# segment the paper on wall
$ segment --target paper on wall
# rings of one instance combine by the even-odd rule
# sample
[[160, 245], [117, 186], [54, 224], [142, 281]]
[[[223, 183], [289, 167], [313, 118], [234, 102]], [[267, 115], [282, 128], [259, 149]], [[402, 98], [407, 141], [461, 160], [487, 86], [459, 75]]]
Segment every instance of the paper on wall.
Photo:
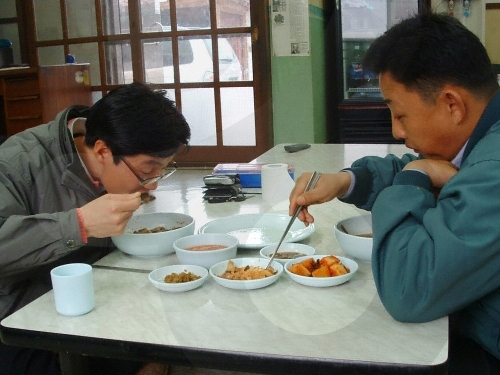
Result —
[[308, 0], [269, 0], [271, 8], [272, 38], [273, 52], [274, 56], [309, 56], [309, 48], [310, 44], [309, 37], [309, 25]]

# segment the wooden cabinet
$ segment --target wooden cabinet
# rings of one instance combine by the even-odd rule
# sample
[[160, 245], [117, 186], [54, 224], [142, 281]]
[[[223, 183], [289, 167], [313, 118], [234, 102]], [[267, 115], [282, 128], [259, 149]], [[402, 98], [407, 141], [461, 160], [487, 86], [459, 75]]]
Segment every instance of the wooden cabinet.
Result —
[[58, 112], [72, 105], [79, 104], [92, 106], [92, 94], [89, 79], [89, 64], [63, 64], [65, 65], [41, 66], [36, 68], [0, 69], [0, 96], [2, 96], [0, 114], [0, 136], [7, 137], [34, 126], [53, 120]]
[[42, 123], [42, 108], [38, 82], [37, 73], [4, 78], [3, 83], [3, 102], [5, 114], [5, 126], [6, 135], [9, 136], [28, 128]]

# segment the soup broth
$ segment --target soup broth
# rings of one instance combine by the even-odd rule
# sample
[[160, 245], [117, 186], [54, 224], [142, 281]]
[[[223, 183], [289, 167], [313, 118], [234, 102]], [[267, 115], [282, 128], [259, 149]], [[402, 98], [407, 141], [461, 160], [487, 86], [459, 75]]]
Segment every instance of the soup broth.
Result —
[[199, 245], [186, 248], [185, 250], [194, 251], [205, 251], [218, 250], [226, 248], [228, 246], [223, 245], [213, 244], [208, 244], [206, 245]]

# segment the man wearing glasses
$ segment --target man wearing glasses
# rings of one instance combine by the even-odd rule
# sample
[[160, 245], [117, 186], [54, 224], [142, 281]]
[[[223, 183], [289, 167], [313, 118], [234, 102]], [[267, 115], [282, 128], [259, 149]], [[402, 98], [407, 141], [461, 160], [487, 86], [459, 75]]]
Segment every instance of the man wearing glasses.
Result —
[[[113, 246], [110, 237], [122, 234], [133, 212], [141, 205], [141, 195], [157, 188], [159, 180], [170, 176], [175, 170], [174, 156], [187, 148], [190, 130], [186, 120], [163, 91], [154, 91], [144, 84], [135, 83], [115, 88], [91, 107], [73, 106], [59, 113], [54, 121], [27, 130], [10, 137], [0, 147], [0, 320], [51, 289], [50, 270], [60, 264], [75, 262], [92, 263], [108, 253]], [[59, 374], [58, 361], [52, 353], [11, 347], [0, 343], [0, 374]], [[102, 370], [96, 358], [91, 370], [93, 374], [109, 373], [134, 374], [142, 364], [106, 362]]]

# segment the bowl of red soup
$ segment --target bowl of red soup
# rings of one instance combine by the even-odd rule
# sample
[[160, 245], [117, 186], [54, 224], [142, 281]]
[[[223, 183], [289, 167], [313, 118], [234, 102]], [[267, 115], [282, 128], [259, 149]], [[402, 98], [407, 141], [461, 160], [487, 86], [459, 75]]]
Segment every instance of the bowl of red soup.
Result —
[[181, 264], [189, 264], [196, 265], [208, 268], [217, 263], [236, 257], [238, 243], [238, 239], [232, 235], [220, 233], [205, 233], [201, 234], [195, 234], [181, 238], [175, 241], [173, 246], [178, 259]]

